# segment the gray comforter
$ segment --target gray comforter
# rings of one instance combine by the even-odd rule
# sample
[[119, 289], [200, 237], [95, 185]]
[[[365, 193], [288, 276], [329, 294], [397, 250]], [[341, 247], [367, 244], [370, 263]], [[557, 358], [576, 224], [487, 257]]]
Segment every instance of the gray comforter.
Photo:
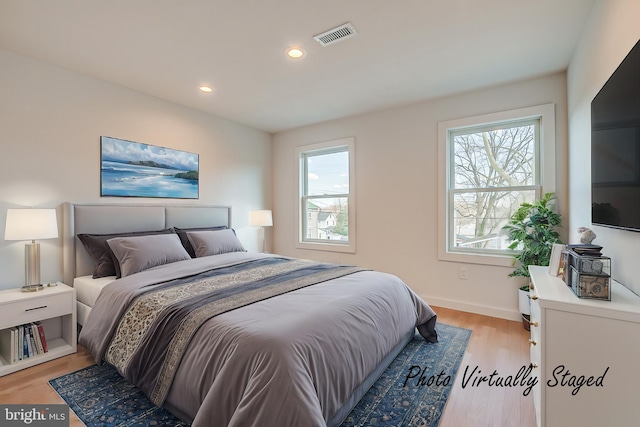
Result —
[[[435, 340], [435, 313], [396, 276], [372, 271], [361, 271], [293, 291], [220, 314], [206, 321], [194, 333], [175, 371], [164, 405], [179, 417], [198, 426], [300, 426], [323, 426], [344, 404], [352, 393], [409, 331], [416, 327], [427, 340]], [[80, 343], [90, 350], [96, 361], [109, 360], [127, 377], [148, 378], [147, 367], [143, 361], [135, 364], [135, 372], [126, 372], [127, 365], [118, 366], [128, 342], [117, 342], [123, 328], [144, 330], [145, 324], [121, 320], [135, 300], [140, 304], [140, 296], [165, 286], [167, 281], [191, 276], [208, 270], [223, 268], [271, 256], [262, 254], [232, 253], [169, 264], [121, 279], [105, 287], [81, 333]]]

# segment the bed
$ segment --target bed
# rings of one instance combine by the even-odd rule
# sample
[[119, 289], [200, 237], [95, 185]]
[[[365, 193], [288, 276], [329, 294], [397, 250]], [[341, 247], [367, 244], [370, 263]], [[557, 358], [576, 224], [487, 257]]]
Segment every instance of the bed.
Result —
[[[194, 426], [337, 426], [417, 331], [428, 341], [437, 341], [435, 313], [396, 276], [351, 266], [339, 266], [269, 254], [249, 253], [234, 247], [229, 206], [86, 205], [64, 204], [64, 281], [77, 287], [79, 322], [82, 326], [79, 342], [91, 352], [98, 364], [104, 361], [115, 366], [123, 376], [143, 390], [152, 401]], [[78, 236], [167, 230], [175, 227], [187, 233], [198, 257], [183, 257], [176, 235], [129, 236], [108, 238], [122, 277], [90, 278], [97, 267]], [[139, 270], [140, 259], [157, 258], [154, 252], [170, 252], [169, 259], [179, 252], [178, 259]]]

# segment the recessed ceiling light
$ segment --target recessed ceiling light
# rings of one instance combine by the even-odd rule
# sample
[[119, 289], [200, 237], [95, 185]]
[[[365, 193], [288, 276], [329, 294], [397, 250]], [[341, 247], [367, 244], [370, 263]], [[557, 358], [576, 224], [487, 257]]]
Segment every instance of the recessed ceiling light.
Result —
[[214, 90], [210, 87], [205, 85], [202, 85], [198, 87], [201, 92], [208, 93], [210, 93]]
[[305, 52], [302, 48], [296, 47], [291, 47], [286, 50], [287, 57], [288, 56], [292, 59], [298, 59], [302, 58], [305, 54]]

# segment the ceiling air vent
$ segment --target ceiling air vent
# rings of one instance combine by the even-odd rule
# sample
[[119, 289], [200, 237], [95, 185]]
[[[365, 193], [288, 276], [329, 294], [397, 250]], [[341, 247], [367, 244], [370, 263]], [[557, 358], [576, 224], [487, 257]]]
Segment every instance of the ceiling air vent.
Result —
[[326, 46], [351, 37], [357, 34], [357, 32], [353, 26], [349, 23], [346, 23], [337, 27], [324, 32], [313, 37], [321, 46]]

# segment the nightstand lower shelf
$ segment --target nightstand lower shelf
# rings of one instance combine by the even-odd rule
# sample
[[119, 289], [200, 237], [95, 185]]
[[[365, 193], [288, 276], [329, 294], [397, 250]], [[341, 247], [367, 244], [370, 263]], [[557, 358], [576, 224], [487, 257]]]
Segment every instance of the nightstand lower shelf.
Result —
[[0, 376], [2, 376], [46, 362], [61, 357], [77, 352], [73, 348], [73, 347], [61, 338], [59, 338], [48, 342], [49, 348], [48, 352], [40, 355], [36, 355], [12, 364], [5, 360], [0, 356], [3, 365], [0, 368]]

